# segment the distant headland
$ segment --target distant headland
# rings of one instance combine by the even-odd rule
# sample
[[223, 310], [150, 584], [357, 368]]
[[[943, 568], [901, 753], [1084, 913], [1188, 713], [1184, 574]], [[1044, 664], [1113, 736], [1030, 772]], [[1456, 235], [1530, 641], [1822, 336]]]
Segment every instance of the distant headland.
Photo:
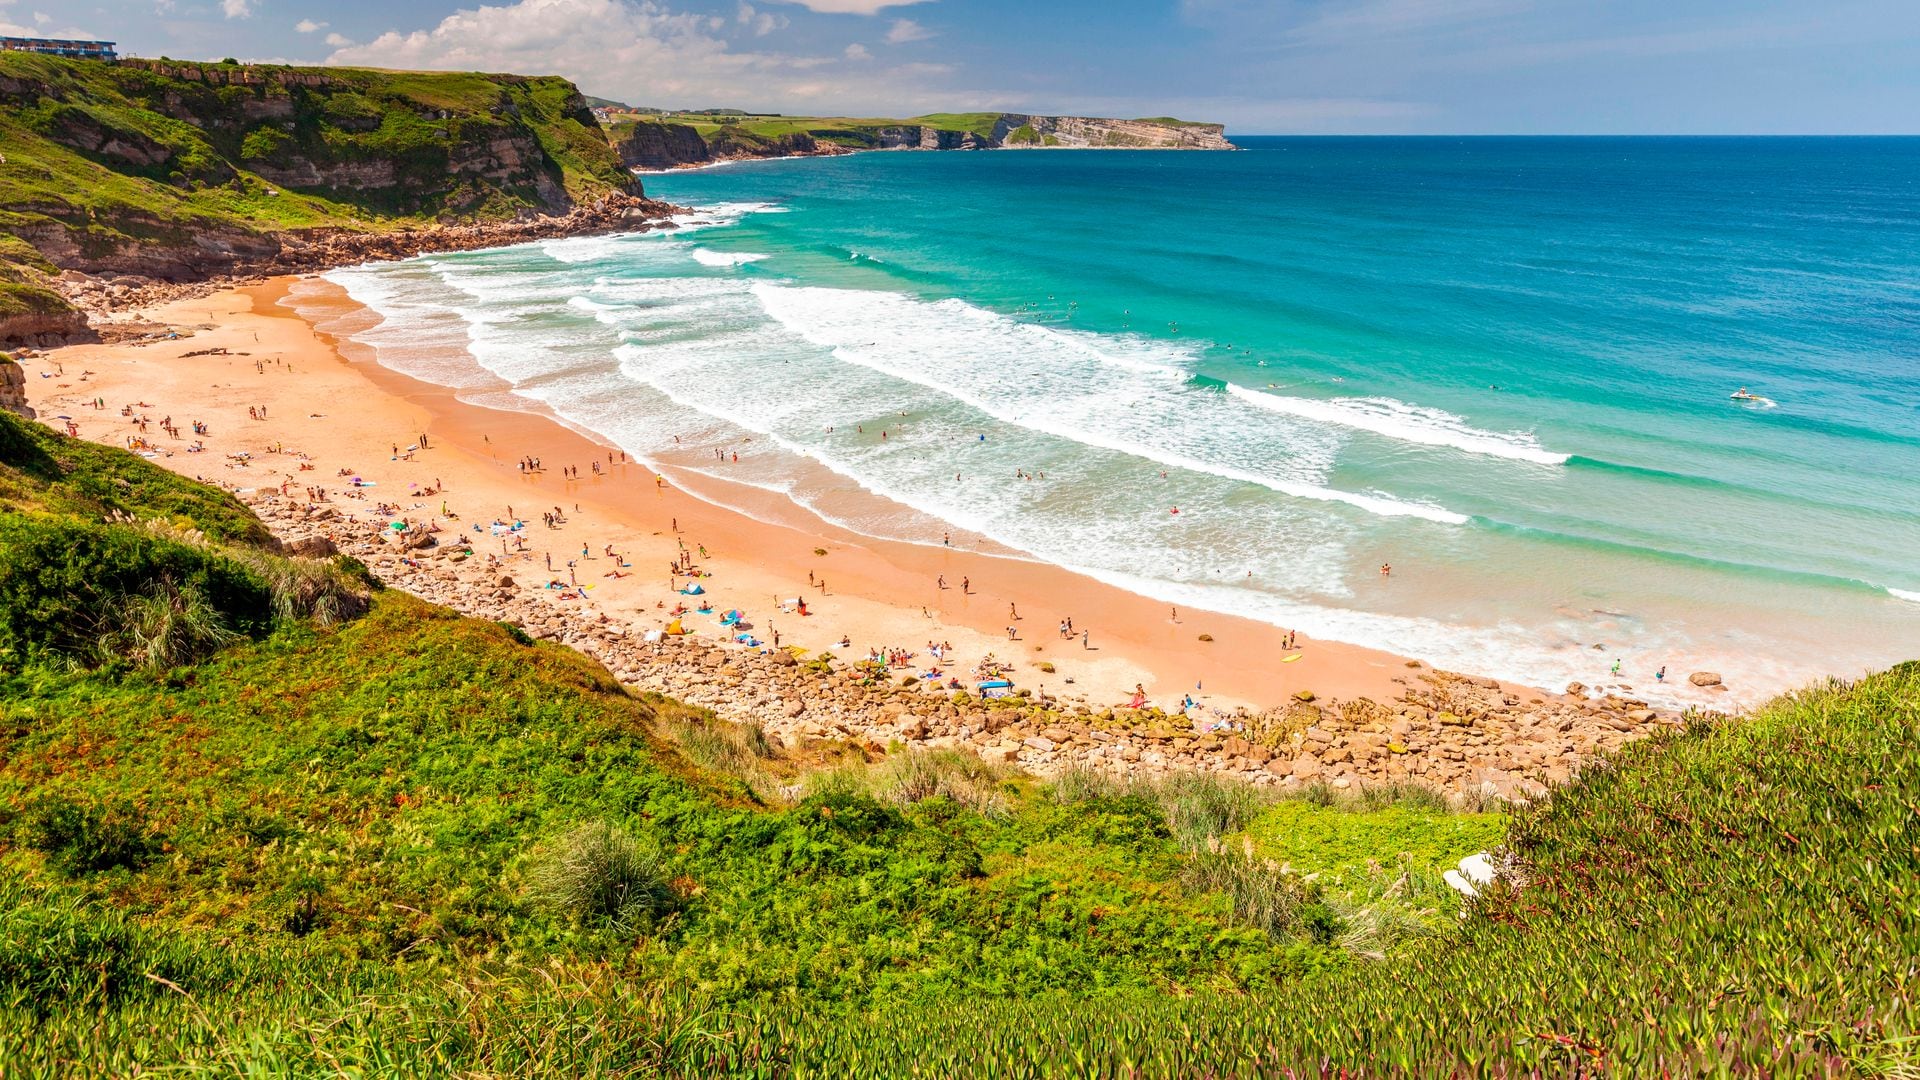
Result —
[[937, 113], [902, 119], [790, 116], [711, 109], [679, 112], [633, 108], [605, 101], [593, 107], [596, 115], [607, 127], [622, 163], [632, 168], [654, 170], [696, 166], [722, 161], [761, 158], [835, 155], [867, 150], [1099, 149], [1233, 150], [1222, 125], [1185, 121], [1169, 117], [1126, 119], [991, 112]]

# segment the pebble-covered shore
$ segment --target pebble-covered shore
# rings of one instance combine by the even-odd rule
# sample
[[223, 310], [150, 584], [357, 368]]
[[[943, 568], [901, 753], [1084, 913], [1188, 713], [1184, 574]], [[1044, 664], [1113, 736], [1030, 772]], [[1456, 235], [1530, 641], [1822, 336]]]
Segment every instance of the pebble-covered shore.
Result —
[[821, 659], [688, 635], [647, 642], [648, 629], [516, 580], [511, 571], [425, 533], [399, 533], [333, 503], [310, 503], [264, 488], [245, 496], [261, 519], [295, 552], [317, 555], [345, 552], [365, 562], [383, 582], [471, 616], [513, 623], [531, 636], [572, 646], [604, 664], [624, 684], [711, 709], [725, 720], [756, 724], [787, 746], [822, 740], [969, 748], [984, 758], [1047, 776], [1075, 763], [1127, 776], [1189, 770], [1214, 772], [1263, 785], [1328, 784], [1343, 791], [1389, 782], [1417, 781], [1454, 793], [1520, 801], [1538, 798], [1607, 751], [1682, 719], [1615, 692], [1594, 699], [1516, 695], [1493, 680], [1434, 670], [1410, 661], [1397, 701], [1321, 699], [1303, 690], [1281, 708], [1232, 716], [1224, 730], [1196, 730], [1222, 721], [1106, 706], [1078, 698], [1017, 696], [988, 700], [894, 671], [877, 673], [850, 658]]

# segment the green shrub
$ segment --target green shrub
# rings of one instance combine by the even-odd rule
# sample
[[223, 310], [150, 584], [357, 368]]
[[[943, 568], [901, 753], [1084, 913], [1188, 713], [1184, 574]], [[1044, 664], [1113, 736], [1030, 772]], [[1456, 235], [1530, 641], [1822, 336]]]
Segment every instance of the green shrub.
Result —
[[263, 126], [248, 132], [242, 143], [241, 150], [241, 158], [251, 161], [258, 161], [272, 158], [279, 148], [292, 138], [289, 134], [276, 128]]
[[136, 869], [145, 863], [158, 847], [147, 834], [140, 811], [125, 802], [106, 804], [77, 800], [67, 795], [51, 794], [42, 797], [28, 812], [26, 824], [27, 842], [48, 857], [50, 862], [68, 874], [76, 876], [117, 869]]
[[156, 537], [140, 529], [117, 525], [94, 525], [36, 515], [0, 513], [0, 663], [50, 662], [85, 665], [118, 656], [140, 665], [163, 666], [200, 655], [235, 636], [256, 636], [270, 629], [274, 605], [272, 589], [245, 568], [211, 551]]

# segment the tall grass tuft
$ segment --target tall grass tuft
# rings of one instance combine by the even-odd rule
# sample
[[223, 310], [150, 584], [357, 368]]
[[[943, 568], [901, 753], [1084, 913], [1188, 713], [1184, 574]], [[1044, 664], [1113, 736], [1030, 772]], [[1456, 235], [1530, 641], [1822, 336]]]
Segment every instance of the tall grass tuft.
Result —
[[865, 795], [879, 801], [905, 806], [940, 797], [990, 817], [1005, 817], [1013, 808], [1004, 786], [1012, 770], [988, 763], [973, 754], [957, 749], [931, 749], [894, 754], [875, 764], [854, 763], [816, 771], [804, 777], [801, 787], [808, 797]]
[[1240, 831], [1273, 799], [1272, 795], [1246, 783], [1211, 773], [1172, 773], [1152, 786], [1166, 813], [1169, 827], [1177, 843], [1185, 850], [1196, 853], [1207, 847], [1208, 841]]
[[1212, 838], [1190, 856], [1182, 870], [1182, 881], [1191, 891], [1224, 893], [1230, 904], [1232, 922], [1280, 937], [1302, 927], [1320, 944], [1331, 939], [1339, 926], [1322, 903], [1316, 888], [1275, 861], [1257, 856], [1250, 841], [1235, 846]]
[[163, 576], [149, 584], [145, 591], [120, 598], [98, 641], [98, 650], [106, 660], [124, 659], [136, 666], [152, 670], [163, 670], [194, 662], [241, 638], [202, 589], [190, 582], [181, 584]]
[[529, 894], [541, 905], [585, 925], [630, 932], [645, 929], [673, 911], [679, 905], [658, 847], [638, 840], [612, 823], [598, 821], [583, 823], [554, 841], [537, 859], [529, 876]]
[[275, 619], [283, 624], [307, 619], [321, 626], [331, 626], [357, 619], [367, 611], [371, 603], [370, 590], [349, 568], [331, 561], [282, 556], [250, 549], [237, 555], [266, 584], [271, 592]]
[[762, 800], [773, 801], [780, 797], [781, 784], [767, 765], [776, 757], [776, 750], [762, 726], [756, 723], [736, 723], [694, 713], [690, 710], [662, 707], [657, 714], [658, 729], [676, 744], [686, 759], [708, 771], [737, 779]]
[[1049, 786], [1049, 793], [1056, 803], [1069, 806], [1118, 797], [1126, 793], [1127, 785], [1123, 780], [1105, 772], [1078, 763], [1069, 765], [1054, 776]]

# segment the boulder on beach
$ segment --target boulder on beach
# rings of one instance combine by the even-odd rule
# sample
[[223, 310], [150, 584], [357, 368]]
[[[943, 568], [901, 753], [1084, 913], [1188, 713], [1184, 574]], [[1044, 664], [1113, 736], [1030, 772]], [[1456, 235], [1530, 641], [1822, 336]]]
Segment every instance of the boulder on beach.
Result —
[[1695, 672], [1689, 676], [1689, 681], [1692, 685], [1702, 687], [1712, 687], [1722, 685], [1722, 678], [1720, 674], [1712, 672]]

